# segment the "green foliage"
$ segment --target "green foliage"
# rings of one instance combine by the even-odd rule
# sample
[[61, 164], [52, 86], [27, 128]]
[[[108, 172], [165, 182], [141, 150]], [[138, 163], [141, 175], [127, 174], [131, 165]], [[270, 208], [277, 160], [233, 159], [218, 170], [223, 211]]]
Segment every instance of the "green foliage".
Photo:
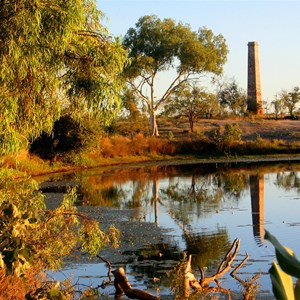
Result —
[[289, 112], [291, 118], [294, 119], [295, 117], [295, 110], [297, 105], [300, 101], [300, 88], [296, 86], [296, 87], [292, 88], [294, 89], [290, 92], [284, 91], [281, 94], [281, 101], [282, 101], [284, 106]]
[[220, 103], [223, 107], [228, 109], [235, 115], [243, 115], [246, 113], [247, 105], [247, 96], [245, 91], [240, 88], [239, 87], [235, 80], [230, 81], [232, 82], [223, 83], [219, 83], [219, 90], [217, 94], [217, 97]]
[[214, 95], [208, 93], [196, 86], [190, 86], [186, 84], [182, 84], [175, 92], [173, 96], [170, 99], [169, 103], [164, 107], [166, 115], [170, 117], [177, 118], [183, 118], [188, 120], [189, 122], [191, 132], [195, 131], [194, 130], [194, 123], [199, 119], [205, 117], [211, 117], [217, 115], [218, 111], [220, 111], [219, 106]]
[[[33, 273], [35, 277], [43, 270], [60, 268], [64, 257], [71, 254], [76, 249], [96, 256], [101, 247], [110, 243], [114, 246], [118, 246], [119, 232], [113, 225], [105, 234], [99, 227], [97, 222], [80, 213], [74, 205], [76, 198], [76, 189], [70, 189], [64, 197], [60, 206], [52, 211], [45, 208], [44, 197], [38, 190], [38, 184], [28, 177], [21, 180], [13, 180], [14, 173], [1, 169], [0, 175], [0, 276], [7, 276], [7, 283], [14, 283], [13, 278], [23, 277], [24, 290], [27, 294], [26, 299], [36, 299], [41, 296], [50, 299], [67, 299], [66, 294], [56, 285], [48, 285], [32, 286], [30, 282], [26, 282], [28, 272]], [[6, 281], [2, 277], [0, 282]]]
[[80, 123], [78, 120], [74, 119], [69, 115], [65, 115], [55, 122], [51, 134], [44, 132], [36, 139], [31, 143], [30, 148], [30, 152], [38, 155], [43, 158], [47, 159], [51, 159], [55, 157], [55, 155], [63, 155], [65, 156], [74, 151], [79, 152], [87, 148], [91, 148], [95, 147], [98, 141], [102, 135], [103, 130], [100, 124], [97, 120], [91, 119], [92, 120], [87, 119], [84, 123]]
[[[0, 243], [1, 247], [0, 252], [0, 264], [3, 268], [5, 266], [8, 274], [17, 274], [18, 276], [23, 275], [33, 261], [35, 251], [33, 245], [28, 242], [29, 237], [28, 232], [36, 231], [38, 211], [44, 207], [42, 194], [33, 192], [38, 188], [35, 182], [28, 180], [17, 182], [12, 178], [12, 173], [5, 172], [5, 169], [1, 169], [0, 178]], [[26, 200], [30, 197], [31, 201]]]
[[120, 76], [127, 56], [126, 52], [118, 40], [114, 40], [108, 36], [107, 30], [100, 25], [101, 12], [96, 9], [96, 0], [68, 0], [64, 1], [56, 0], [51, 2], [44, 0], [22, 0], [20, 1], [8, 1], [0, 6], [1, 21], [0, 26], [0, 63], [1, 67], [0, 74], [0, 154], [13, 153], [26, 146], [29, 139], [36, 138], [43, 131], [50, 133], [54, 122], [59, 118], [62, 108], [67, 109], [79, 119], [88, 113], [98, 116], [105, 123], [111, 120], [120, 105], [119, 92], [123, 86], [123, 82]]
[[274, 100], [271, 103], [274, 108], [275, 118], [278, 119], [278, 117], [283, 115], [284, 110], [284, 106], [283, 99], [278, 96], [276, 96]]
[[[276, 257], [278, 262], [278, 264], [274, 261], [269, 271], [272, 280], [273, 292], [277, 299], [295, 300], [300, 299], [300, 261], [296, 257], [293, 251], [290, 249], [281, 245], [279, 241], [271, 234], [267, 230], [265, 233], [265, 238], [271, 242], [275, 248]], [[292, 276], [298, 279], [294, 287], [293, 281], [291, 276]]]
[[[206, 28], [201, 28], [196, 32], [192, 31], [190, 26], [180, 22], [178, 23], [171, 19], [160, 20], [157, 16], [152, 15], [141, 17], [136, 24], [136, 28], [130, 28], [125, 36], [123, 43], [128, 49], [131, 62], [125, 70], [125, 74], [130, 86], [139, 99], [145, 103], [152, 123], [152, 135], [158, 135], [158, 130], [155, 117], [157, 110], [170, 99], [170, 97], [178, 88], [182, 84], [207, 73], [220, 74], [222, 71], [222, 67], [226, 61], [228, 50], [224, 39], [222, 35], [215, 36], [212, 31]], [[158, 74], [171, 69], [176, 70], [176, 77], [168, 84], [162, 97], [157, 97], [156, 92], [156, 86]]]
[[232, 124], [226, 124], [225, 127], [223, 138], [223, 142], [227, 144], [237, 143], [241, 141], [242, 133], [242, 132], [237, 122]]
[[230, 124], [226, 124], [223, 133], [220, 128], [215, 131], [214, 134], [213, 139], [220, 151], [221, 150], [230, 150], [231, 147], [236, 144], [240, 143], [242, 139], [242, 131], [239, 126], [238, 123], [234, 123]]

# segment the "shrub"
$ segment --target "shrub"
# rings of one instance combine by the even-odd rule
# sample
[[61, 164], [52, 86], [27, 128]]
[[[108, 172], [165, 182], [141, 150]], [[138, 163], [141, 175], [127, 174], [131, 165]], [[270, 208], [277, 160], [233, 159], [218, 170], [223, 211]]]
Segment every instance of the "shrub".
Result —
[[229, 145], [240, 142], [241, 140], [242, 135], [242, 131], [237, 123], [232, 123], [234, 124], [226, 124], [223, 136], [223, 143]]
[[79, 122], [75, 120], [69, 115], [65, 115], [55, 122], [53, 129], [51, 134], [46, 133], [42, 133], [40, 137], [33, 141], [30, 146], [30, 152], [36, 154], [45, 159], [51, 159], [57, 155], [67, 153], [71, 151], [79, 151], [85, 148], [92, 147], [97, 147], [97, 142], [102, 133], [102, 130], [99, 123], [94, 120], [85, 120], [84, 124]]
[[149, 152], [149, 138], [144, 136], [143, 134], [139, 133], [140, 134], [136, 134], [131, 140], [130, 149], [130, 155], [147, 155]]

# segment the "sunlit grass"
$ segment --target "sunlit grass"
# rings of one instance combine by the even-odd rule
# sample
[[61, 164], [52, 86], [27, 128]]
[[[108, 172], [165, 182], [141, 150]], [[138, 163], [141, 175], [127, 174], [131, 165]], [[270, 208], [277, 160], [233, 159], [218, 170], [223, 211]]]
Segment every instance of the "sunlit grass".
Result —
[[210, 138], [207, 136], [196, 134], [190, 134], [186, 136], [172, 137], [172, 139], [165, 137], [146, 137], [141, 134], [138, 134], [132, 137], [128, 137], [117, 135], [102, 138], [97, 141], [97, 147], [88, 147], [79, 151], [73, 151], [59, 155], [58, 159], [51, 160], [44, 160], [25, 151], [18, 155], [7, 156], [0, 158], [0, 167], [8, 169], [13, 169], [18, 171], [20, 177], [24, 174], [28, 173], [32, 175], [37, 175], [51, 173], [59, 171], [67, 171], [73, 168], [88, 168], [106, 165], [125, 164], [155, 160], [193, 159], [222, 159], [222, 157], [226, 160], [231, 157], [239, 158], [253, 156], [251, 157], [279, 155], [295, 155], [300, 154], [300, 142], [290, 141], [279, 139], [270, 139], [262, 138], [258, 133], [254, 139], [249, 141], [218, 139]]

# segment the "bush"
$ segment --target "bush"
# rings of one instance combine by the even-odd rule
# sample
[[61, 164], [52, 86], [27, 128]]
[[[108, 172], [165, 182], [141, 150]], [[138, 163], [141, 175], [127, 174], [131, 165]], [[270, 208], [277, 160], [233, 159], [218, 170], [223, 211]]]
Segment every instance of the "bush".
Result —
[[50, 135], [46, 133], [42, 133], [41, 136], [32, 142], [30, 148], [30, 152], [36, 154], [45, 159], [52, 159], [57, 155], [65, 154], [74, 151], [79, 151], [84, 148], [89, 147], [96, 146], [96, 142], [100, 136], [102, 132], [101, 128], [99, 123], [95, 121], [87, 119], [84, 124], [83, 124], [73, 119], [70, 115], [65, 115], [55, 122], [52, 133]]
[[240, 142], [242, 137], [242, 131], [237, 123], [232, 123], [234, 124], [226, 124], [223, 136], [223, 143], [229, 145]]

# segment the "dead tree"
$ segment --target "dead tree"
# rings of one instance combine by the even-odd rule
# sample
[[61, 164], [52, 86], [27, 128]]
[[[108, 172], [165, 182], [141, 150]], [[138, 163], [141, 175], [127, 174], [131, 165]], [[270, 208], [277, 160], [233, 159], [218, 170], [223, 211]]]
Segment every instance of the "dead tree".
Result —
[[[256, 285], [255, 281], [259, 278], [259, 274], [255, 275], [252, 279], [248, 281], [244, 281], [237, 276], [236, 273], [245, 263], [248, 260], [249, 256], [247, 253], [243, 261], [236, 267], [233, 267], [232, 265], [236, 259], [237, 254], [240, 246], [240, 242], [237, 238], [233, 243], [221, 262], [216, 273], [212, 276], [206, 278], [203, 268], [199, 268], [200, 274], [200, 279], [198, 280], [192, 272], [191, 263], [192, 255], [189, 256], [184, 268], [183, 273], [183, 288], [184, 292], [183, 295], [179, 295], [180, 300], [182, 296], [187, 299], [194, 293], [200, 293], [204, 295], [211, 293], [224, 293], [228, 295], [228, 299], [231, 299], [231, 295], [230, 290], [222, 288], [218, 280], [218, 279], [222, 277], [233, 268], [233, 271], [229, 274], [236, 280], [243, 285], [244, 289], [243, 295], [243, 299], [246, 300], [255, 299], [253, 295], [254, 295]], [[210, 284], [215, 281], [216, 286], [211, 286]]]

